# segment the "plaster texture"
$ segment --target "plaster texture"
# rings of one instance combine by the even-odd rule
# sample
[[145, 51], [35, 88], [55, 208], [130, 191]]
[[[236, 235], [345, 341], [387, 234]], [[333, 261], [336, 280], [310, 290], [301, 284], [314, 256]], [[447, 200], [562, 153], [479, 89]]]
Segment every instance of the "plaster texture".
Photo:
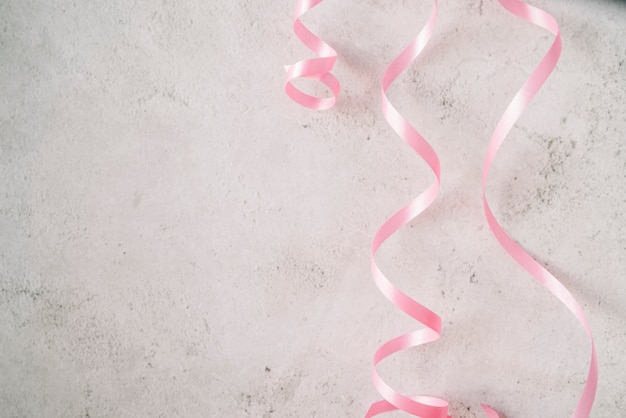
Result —
[[[420, 327], [394, 308], [377, 292], [369, 273], [369, 245], [378, 225], [433, 181], [427, 167], [388, 127], [379, 110], [380, 77], [392, 58], [413, 38], [429, 16], [431, 2], [326, 1], [304, 17], [305, 24], [339, 51], [335, 73], [344, 87], [336, 107], [321, 113], [298, 107], [282, 93], [283, 65], [312, 56], [290, 30], [294, 1], [131, 1], [3, 0], [0, 4], [0, 417], [360, 417], [378, 397], [370, 381], [371, 357], [385, 340]], [[443, 339], [400, 354], [380, 365], [381, 374], [401, 392], [431, 394], [449, 399], [454, 418], [481, 417], [480, 401], [511, 417], [570, 417], [586, 376], [590, 350], [586, 335], [567, 310], [508, 257], [490, 233], [481, 209], [480, 180], [485, 147], [501, 113], [552, 42], [552, 35], [507, 13], [496, 1], [440, 0], [440, 18], [429, 47], [388, 91], [391, 101], [433, 145], [442, 160], [442, 193], [434, 206], [387, 242], [377, 257], [383, 270], [398, 286], [443, 317]], [[509, 233], [559, 277], [583, 305], [596, 338], [601, 373], [593, 418], [621, 417], [626, 415], [626, 154], [624, 105], [626, 101], [626, 2], [614, 1], [536, 1], [532, 2], [557, 17], [565, 46], [558, 67], [504, 143], [487, 185], [494, 212]]]

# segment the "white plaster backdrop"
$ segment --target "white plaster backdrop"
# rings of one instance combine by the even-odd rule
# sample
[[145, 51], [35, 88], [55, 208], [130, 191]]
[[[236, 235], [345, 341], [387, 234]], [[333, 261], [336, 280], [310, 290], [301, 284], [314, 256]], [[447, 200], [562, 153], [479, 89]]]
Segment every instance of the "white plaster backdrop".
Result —
[[[335, 73], [344, 87], [336, 107], [323, 113], [297, 107], [282, 93], [283, 65], [312, 56], [292, 35], [291, 20], [295, 1], [120, 1], [98, 2], [2, 0], [0, 14], [0, 417], [359, 417], [378, 397], [369, 380], [372, 353], [384, 340], [418, 327], [379, 295], [369, 275], [369, 244], [379, 224], [433, 180], [425, 165], [389, 128], [379, 112], [379, 79], [391, 59], [414, 37], [429, 16], [431, 1], [326, 1], [304, 18], [305, 24], [339, 51]], [[380, 372], [394, 387], [406, 393], [428, 393], [448, 398], [455, 418], [483, 416], [478, 403], [487, 403], [508, 417], [569, 417], [582, 388], [589, 360], [589, 344], [581, 328], [563, 306], [510, 259], [493, 238], [484, 220], [480, 198], [480, 171], [486, 145], [501, 112], [552, 42], [552, 35], [507, 13], [496, 1], [442, 0], [434, 37], [423, 54], [390, 89], [390, 99], [434, 146], [443, 162], [442, 195], [430, 209], [391, 239], [378, 258], [383, 269], [402, 289], [444, 317], [444, 335], [439, 342], [403, 352], [381, 365]], [[584, 306], [596, 338], [601, 373], [593, 418], [626, 415], [625, 167], [626, 3], [618, 1], [535, 1], [531, 2], [558, 18], [565, 46], [558, 67], [505, 142], [488, 183], [494, 211], [508, 231], [562, 280]]]

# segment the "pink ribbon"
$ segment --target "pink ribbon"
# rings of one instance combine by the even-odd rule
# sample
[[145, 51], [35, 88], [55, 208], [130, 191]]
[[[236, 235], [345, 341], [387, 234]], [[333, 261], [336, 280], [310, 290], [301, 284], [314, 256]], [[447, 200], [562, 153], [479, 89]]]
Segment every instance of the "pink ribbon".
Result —
[[[371, 269], [374, 280], [378, 288], [389, 301], [411, 317], [427, 327], [402, 335], [383, 344], [375, 353], [372, 370], [372, 379], [375, 387], [384, 399], [371, 405], [365, 416], [367, 418], [396, 410], [401, 410], [415, 416], [427, 418], [448, 418], [448, 402], [440, 398], [422, 395], [418, 396], [409, 396], [401, 394], [390, 387], [378, 374], [376, 367], [382, 360], [400, 351], [435, 341], [440, 338], [442, 321], [438, 315], [408, 296], [393, 285], [380, 270], [375, 261], [376, 252], [389, 237], [425, 210], [437, 197], [440, 186], [440, 163], [437, 155], [429, 144], [399, 113], [388, 100], [385, 92], [397, 77], [423, 50], [431, 37], [434, 29], [437, 13], [437, 0], [434, 0], [432, 13], [426, 24], [416, 37], [388, 67], [382, 78], [382, 98], [381, 103], [383, 115], [394, 130], [411, 148], [421, 156], [431, 169], [435, 176], [435, 181], [420, 195], [398, 211], [381, 226], [375, 235], [372, 245], [371, 256]], [[486, 405], [481, 405], [490, 418], [497, 418], [498, 414]]]
[[[299, 17], [324, 0], [298, 0], [296, 7], [293, 24], [294, 32], [305, 45], [320, 57], [308, 59], [284, 67], [287, 72], [286, 82], [284, 88], [287, 95], [298, 104], [316, 110], [326, 110], [331, 108], [335, 103], [340, 91], [340, 85], [338, 81], [331, 73], [337, 54], [335, 50], [316, 36], [303, 25]], [[300, 77], [316, 80], [327, 86], [333, 94], [333, 97], [325, 98], [320, 98], [304, 93], [292, 84], [292, 80]]]
[[558, 25], [555, 19], [547, 13], [537, 8], [517, 0], [498, 0], [506, 9], [517, 16], [527, 21], [543, 28], [555, 35], [555, 39], [547, 53], [515, 96], [501, 117], [492, 136], [488, 146], [483, 168], [482, 185], [484, 212], [491, 230], [501, 245], [516, 261], [553, 294], [573, 313], [585, 330], [591, 343], [591, 360], [586, 382], [575, 410], [572, 415], [573, 418], [587, 418], [590, 414], [596, 392], [598, 375], [596, 352], [591, 331], [583, 311], [578, 303], [567, 289], [549, 272], [518, 245], [504, 230], [495, 218], [488, 204], [485, 192], [485, 188], [490, 167], [495, 156], [504, 139], [529, 103], [554, 69], [560, 56], [562, 46]]
[[394, 130], [412, 149], [422, 157], [435, 175], [435, 181], [416, 198], [398, 211], [381, 226], [375, 235], [371, 251], [371, 269], [374, 280], [381, 293], [392, 303], [408, 315], [426, 326], [425, 328], [402, 335], [383, 344], [375, 353], [372, 370], [373, 385], [384, 399], [371, 405], [365, 416], [367, 418], [398, 409], [413, 415], [428, 418], [447, 418], [448, 404], [445, 400], [430, 396], [406, 396], [392, 389], [378, 374], [376, 367], [382, 360], [402, 350], [435, 341], [440, 338], [442, 321], [438, 315], [411, 298], [394, 286], [384, 275], [376, 264], [375, 256], [379, 248], [390, 236], [409, 222], [426, 209], [437, 197], [440, 185], [440, 163], [437, 155], [428, 143], [399, 113], [388, 100], [385, 92], [399, 74], [420, 54], [432, 36], [437, 16], [437, 1], [435, 0], [430, 18], [414, 40], [404, 49], [388, 67], [382, 78], [381, 101], [383, 115]]
[[[396, 133], [428, 164], [435, 176], [435, 181], [415, 199], [399, 210], [384, 223], [375, 234], [371, 251], [371, 270], [375, 283], [383, 295], [393, 304], [426, 327], [397, 337], [383, 344], [375, 353], [372, 370], [373, 384], [383, 399], [371, 405], [364, 417], [368, 418], [398, 409], [421, 418], [451, 418], [448, 414], [448, 402], [440, 398], [425, 395], [411, 396], [400, 394], [389, 386], [378, 374], [376, 367], [382, 360], [400, 351], [438, 340], [441, 335], [441, 317], [408, 296], [397, 288], [385, 277], [376, 264], [375, 255], [382, 244], [393, 234], [429, 207], [436, 198], [440, 187], [440, 163], [437, 155], [429, 144], [399, 113], [391, 104], [386, 95], [387, 89], [399, 75], [422, 52], [432, 35], [437, 15], [437, 0], [434, 0], [432, 14], [424, 27], [413, 41], [390, 64], [382, 77], [381, 104], [383, 115]], [[557, 22], [552, 16], [543, 11], [518, 0], [499, 0], [502, 5], [512, 13], [551, 32], [556, 36], [552, 46], [528, 79], [514, 97], [499, 121], [489, 143], [483, 168], [482, 183], [483, 205], [488, 224], [501, 245], [514, 259], [570, 309], [586, 331], [591, 342], [591, 364], [583, 391], [572, 417], [585, 418], [589, 416], [595, 396], [598, 376], [596, 353], [591, 332], [583, 311], [571, 294], [558, 280], [519, 246], [503, 229], [494, 216], [488, 204], [485, 188], [490, 167], [501, 144], [534, 96], [554, 69], [561, 53], [561, 40]], [[298, 0], [294, 21], [294, 31], [304, 44], [317, 54], [319, 58], [308, 59], [286, 67], [287, 75], [285, 90], [289, 97], [303, 106], [319, 110], [328, 109], [334, 105], [340, 90], [339, 83], [331, 73], [337, 54], [332, 48], [314, 35], [300, 23], [299, 17], [323, 0]], [[291, 81], [299, 76], [320, 81], [332, 90], [333, 98], [318, 98], [306, 94], [294, 87]], [[499, 418], [498, 414], [486, 405], [482, 406], [488, 418]]]

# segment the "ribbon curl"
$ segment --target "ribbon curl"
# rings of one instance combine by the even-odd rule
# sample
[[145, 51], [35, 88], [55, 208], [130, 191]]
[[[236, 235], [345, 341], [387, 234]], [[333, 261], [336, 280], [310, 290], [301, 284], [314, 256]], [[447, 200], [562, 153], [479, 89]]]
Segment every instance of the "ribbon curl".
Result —
[[[385, 297], [407, 314], [428, 327], [392, 339], [379, 348], [374, 356], [372, 379], [375, 387], [384, 399], [371, 405], [365, 418], [396, 410], [402, 410], [412, 415], [427, 418], [451, 418], [448, 414], [448, 404], [444, 399], [428, 396], [406, 396], [397, 392], [382, 380], [376, 369], [377, 364], [394, 353], [439, 339], [441, 334], [441, 321], [440, 317], [399, 290], [382, 274], [375, 261], [375, 254], [384, 241], [426, 209], [438, 195], [440, 183], [440, 167], [437, 155], [427, 142], [397, 111], [390, 103], [386, 95], [387, 88], [397, 77], [421, 52], [432, 35], [436, 18], [437, 4], [435, 0], [430, 19], [414, 41], [394, 60], [385, 73], [382, 83], [382, 110], [385, 117], [396, 133], [420, 155], [435, 174], [436, 179], [425, 191], [386, 221], [377, 232], [372, 245], [371, 268], [376, 285]], [[583, 311], [571, 294], [558, 280], [519, 246], [505, 232], [494, 216], [488, 204], [485, 191], [489, 169], [502, 142], [529, 103], [554, 69], [561, 53], [561, 40], [557, 22], [550, 14], [518, 0], [499, 0], [502, 6], [512, 13], [551, 32], [555, 37], [553, 44], [538, 66], [515, 96], [500, 119], [489, 143], [483, 169], [482, 186], [484, 211], [490, 228], [504, 249], [524, 268], [570, 309], [588, 334], [592, 347], [591, 362], [585, 387], [573, 414], [572, 418], [587, 418], [591, 410], [597, 386], [597, 359], [591, 331]], [[483, 408], [489, 418], [499, 418], [497, 412], [483, 404]]]
[[[381, 91], [381, 107], [385, 118], [394, 130], [428, 165], [436, 177], [434, 182], [416, 198], [395, 213], [376, 231], [371, 250], [371, 271], [377, 287], [389, 301], [411, 317], [427, 327], [402, 335], [384, 343], [375, 353], [372, 368], [372, 379], [375, 387], [383, 399], [372, 404], [364, 417], [368, 418], [388, 412], [400, 410], [421, 418], [451, 418], [448, 414], [448, 402], [440, 398], [429, 396], [405, 396], [392, 389], [378, 374], [376, 367], [382, 360], [400, 351], [438, 340], [441, 335], [442, 320], [438, 315], [414, 300], [398, 289], [385, 277], [376, 264], [375, 255], [382, 244], [393, 234], [429, 207], [438, 195], [440, 186], [440, 163], [437, 155], [429, 144], [399, 113], [391, 104], [386, 95], [387, 89], [406, 68], [422, 52], [432, 35], [437, 15], [437, 0], [433, 0], [433, 10], [427, 23], [414, 40], [397, 56], [384, 73]], [[593, 404], [597, 387], [598, 370], [595, 346], [590, 328], [581, 307], [568, 290], [549, 272], [526, 252], [506, 233], [493, 214], [487, 200], [485, 189], [489, 171], [496, 155], [505, 138], [530, 102], [554, 69], [561, 53], [561, 39], [557, 22], [551, 15], [519, 0], [499, 0], [500, 4], [511, 13], [552, 33], [555, 37], [554, 42], [539, 64], [516, 94], [499, 120], [488, 145], [482, 173], [482, 194], [485, 216], [492, 232], [501, 245], [516, 261], [553, 294], [573, 313], [585, 330], [591, 343], [591, 360], [586, 382], [572, 418], [588, 418]], [[303, 43], [320, 57], [300, 61], [290, 66], [285, 66], [287, 73], [285, 92], [296, 103], [315, 110], [325, 110], [331, 108], [336, 102], [340, 89], [339, 81], [331, 74], [337, 55], [335, 50], [312, 33], [301, 23], [300, 17], [324, 0], [298, 0], [293, 23], [294, 32]], [[292, 80], [301, 77], [319, 81], [329, 88], [334, 97], [320, 98], [306, 94], [292, 85]], [[486, 405], [481, 405], [488, 418], [499, 418], [498, 414]]]
[[591, 360], [586, 382], [572, 417], [577, 418], [587, 418], [590, 414], [595, 396], [597, 386], [598, 374], [596, 351], [591, 331], [584, 312], [572, 295], [557, 279], [518, 245], [504, 230], [494, 216], [488, 203], [485, 191], [489, 170], [497, 152], [505, 138], [530, 102], [554, 69], [561, 53], [562, 45], [558, 24], [552, 16], [542, 10], [517, 0], [499, 0], [501, 5], [511, 13], [550, 32], [555, 36], [555, 40], [546, 54], [515, 96], [501, 117], [494, 131], [488, 146], [483, 168], [482, 185], [483, 206], [486, 218], [491, 230], [501, 245], [517, 262], [554, 295], [573, 313], [586, 332], [591, 343]]
[[[316, 110], [328, 110], [335, 104], [340, 91], [340, 85], [338, 81], [331, 73], [338, 53], [329, 45], [316, 36], [301, 23], [300, 17], [324, 0], [298, 0], [295, 11], [293, 26], [294, 31], [298, 38], [311, 50], [320, 57], [302, 60], [292, 65], [284, 66], [287, 75], [284, 87], [286, 94], [295, 102], [305, 107]], [[312, 96], [301, 91], [292, 84], [292, 80], [301, 77], [316, 80], [327, 86], [333, 94], [333, 97], [323, 98]]]
[[[374, 356], [372, 371], [373, 384], [383, 399], [371, 405], [365, 416], [367, 418], [396, 410], [401, 410], [415, 416], [427, 418], [448, 418], [448, 402], [440, 398], [429, 396], [408, 396], [400, 394], [389, 386], [379, 375], [376, 366], [384, 359], [400, 351], [438, 340], [441, 334], [442, 319], [435, 313], [408, 296], [393, 285], [380, 270], [375, 261], [375, 255], [382, 244], [393, 234], [425, 210], [437, 197], [440, 186], [440, 164], [438, 156], [431, 146], [393, 106], [387, 98], [386, 91], [402, 71], [422, 52], [432, 35], [437, 17], [437, 0], [434, 0], [432, 13], [426, 24], [412, 42], [393, 60], [382, 77], [381, 104], [383, 115], [393, 129], [428, 165], [436, 177], [434, 182], [416, 198], [398, 211], [385, 222], [376, 233], [371, 247], [371, 269], [374, 280], [379, 290], [389, 301], [411, 317], [427, 327], [402, 335], [387, 342], [378, 349]], [[494, 418], [498, 415], [486, 406], [482, 407]]]

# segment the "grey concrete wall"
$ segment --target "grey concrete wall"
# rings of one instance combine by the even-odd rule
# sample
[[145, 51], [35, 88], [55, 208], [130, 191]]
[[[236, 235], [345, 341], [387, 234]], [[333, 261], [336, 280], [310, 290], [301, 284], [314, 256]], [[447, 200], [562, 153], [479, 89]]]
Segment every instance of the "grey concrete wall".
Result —
[[[391, 307], [376, 290], [369, 273], [368, 247], [379, 224], [433, 180], [425, 165], [390, 130], [379, 110], [379, 80], [386, 66], [423, 25], [431, 8], [430, 2], [326, 1], [304, 18], [307, 25], [339, 50], [336, 74], [344, 86], [337, 106], [323, 114], [298, 107], [282, 93], [283, 65], [311, 56], [290, 31], [294, 1], [4, 1], [0, 2], [0, 417], [359, 417], [377, 397], [369, 379], [374, 350], [385, 340], [419, 326]], [[553, 40], [549, 34], [506, 13], [496, 1], [441, 1], [439, 25], [427, 50], [389, 90], [390, 100], [431, 142], [443, 161], [442, 195], [430, 210], [392, 238], [379, 254], [380, 266], [397, 285], [444, 317], [444, 335], [439, 342], [405, 352], [382, 364], [379, 370], [398, 391], [444, 396], [456, 418], [483, 416], [478, 403], [485, 402], [509, 417], [569, 417], [580, 394], [589, 359], [589, 345], [581, 328], [564, 307], [509, 258], [489, 232], [480, 207], [480, 174], [486, 144], [502, 111]], [[600, 367], [600, 382], [593, 418], [624, 416], [626, 409], [625, 163], [626, 3], [617, 1], [535, 1], [562, 25], [564, 52], [556, 70], [504, 144], [493, 169], [488, 188], [495, 213], [508, 231], [568, 286], [585, 309], [596, 337]]]

